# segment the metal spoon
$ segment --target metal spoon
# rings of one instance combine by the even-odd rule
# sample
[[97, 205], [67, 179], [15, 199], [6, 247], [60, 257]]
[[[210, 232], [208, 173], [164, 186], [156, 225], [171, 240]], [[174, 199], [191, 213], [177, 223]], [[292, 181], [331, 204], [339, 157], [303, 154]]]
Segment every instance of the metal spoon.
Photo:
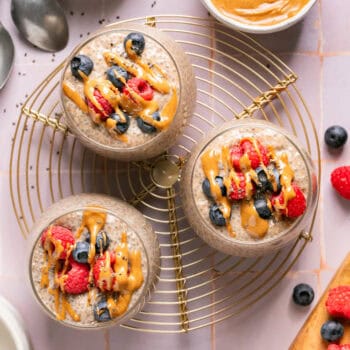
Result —
[[8, 32], [0, 22], [0, 90], [3, 88], [8, 79], [13, 66], [14, 58], [14, 47], [13, 42]]
[[44, 50], [53, 52], [61, 50], [66, 46], [68, 39], [68, 24], [63, 10], [55, 0], [12, 0], [11, 7], [11, 14], [14, 22], [18, 29], [25, 38], [34, 45]]

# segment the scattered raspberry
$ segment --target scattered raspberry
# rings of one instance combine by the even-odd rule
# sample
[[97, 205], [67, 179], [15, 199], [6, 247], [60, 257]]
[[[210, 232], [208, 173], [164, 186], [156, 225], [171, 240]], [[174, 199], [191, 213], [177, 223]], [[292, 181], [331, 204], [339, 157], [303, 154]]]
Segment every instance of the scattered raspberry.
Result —
[[336, 345], [338, 344], [329, 344], [327, 350], [350, 350], [350, 344]]
[[246, 183], [244, 174], [240, 172], [237, 172], [236, 175], [239, 181], [238, 187], [236, 181], [238, 182], [237, 179], [231, 179], [231, 187], [229, 192], [229, 196], [231, 200], [237, 200], [244, 199], [246, 195]]
[[277, 196], [272, 197], [271, 202], [272, 206], [283, 215], [290, 218], [295, 218], [301, 216], [304, 212], [306, 208], [306, 200], [304, 195], [300, 188], [295, 184], [292, 184], [292, 186], [296, 195], [293, 199], [289, 200], [286, 209], [279, 210], [278, 205], [278, 204], [283, 205], [284, 203], [283, 193], [281, 193]]
[[350, 200], [350, 166], [343, 166], [341, 167], [335, 168], [331, 174], [331, 182], [333, 187], [339, 194], [341, 196], [346, 199]]
[[250, 139], [243, 138], [240, 142], [240, 146], [243, 154], [247, 154], [251, 164], [251, 166], [254, 170], [262, 164], [266, 166], [268, 165], [270, 161], [269, 162], [268, 152], [266, 148], [257, 140], [255, 141], [258, 148], [258, 151], [255, 147], [253, 143]]
[[241, 171], [240, 166], [240, 158], [243, 156], [241, 147], [237, 144], [236, 144], [232, 146], [230, 151], [230, 155], [232, 163], [232, 165], [236, 171]]
[[89, 279], [89, 272], [90, 270], [88, 265], [75, 262], [73, 259], [70, 259], [71, 268], [66, 275], [64, 281], [64, 292], [71, 294], [80, 294], [88, 291]]
[[[133, 90], [145, 100], [152, 100], [154, 92], [152, 88], [148, 83], [148, 82], [142, 79], [135, 77], [132, 78], [127, 81], [127, 86]], [[123, 92], [126, 96], [130, 96], [130, 94], [126, 87], [123, 87]]]
[[326, 307], [329, 314], [333, 317], [338, 317], [350, 319], [350, 286], [339, 286], [334, 288], [329, 291], [328, 297], [326, 301]]
[[95, 88], [94, 91], [94, 96], [100, 105], [102, 109], [97, 108], [88, 98], [87, 101], [88, 107], [93, 110], [93, 112], [99, 115], [102, 121], [108, 118], [114, 111], [113, 107], [111, 105], [108, 100], [104, 97], [102, 95], [99, 90]]
[[[107, 253], [111, 256], [110, 257], [110, 267], [108, 270], [106, 267], [106, 259], [107, 255], [106, 251], [102, 256], [98, 257], [94, 265], [93, 270], [94, 284], [102, 291], [107, 291], [112, 289], [113, 285], [113, 270], [112, 268], [115, 261], [115, 257], [114, 253], [110, 252]], [[109, 284], [106, 278], [101, 283], [100, 278], [100, 272], [104, 269], [105, 277], [109, 278], [110, 278]]]
[[[64, 259], [66, 258], [69, 247], [75, 245], [75, 239], [73, 234], [71, 230], [65, 227], [57, 225], [47, 229], [42, 233], [41, 238], [41, 243], [43, 248], [47, 251], [52, 248], [53, 256], [57, 259]], [[55, 255], [55, 249], [61, 249], [61, 245], [63, 248], [63, 250], [57, 258]], [[49, 240], [46, 240], [47, 236], [49, 230], [51, 230], [51, 236]]]

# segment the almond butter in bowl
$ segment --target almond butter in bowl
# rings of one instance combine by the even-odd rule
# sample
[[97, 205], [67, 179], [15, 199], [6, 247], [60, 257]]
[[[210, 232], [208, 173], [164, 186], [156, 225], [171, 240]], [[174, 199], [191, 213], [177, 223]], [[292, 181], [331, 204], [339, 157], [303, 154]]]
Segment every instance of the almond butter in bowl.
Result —
[[77, 47], [68, 59], [62, 77], [62, 92], [61, 96], [66, 120], [70, 130], [84, 145], [100, 155], [124, 161], [132, 161], [155, 157], [161, 154], [175, 143], [177, 137], [182, 131], [194, 108], [196, 93], [196, 86], [191, 64], [183, 50], [172, 38], [158, 30], [148, 26], [125, 24], [102, 30]]
[[127, 321], [141, 309], [155, 282], [159, 267], [159, 245], [155, 234], [140, 212], [123, 202], [104, 195], [92, 194], [81, 194], [60, 200], [43, 213], [32, 229], [28, 264], [29, 280], [36, 299], [49, 316], [68, 326], [84, 329], [107, 327]]
[[248, 119], [226, 123], [210, 133], [195, 148], [182, 173], [181, 186], [181, 194], [184, 210], [190, 224], [198, 235], [211, 246], [225, 253], [240, 256], [259, 256], [280, 248], [298, 236], [306, 227], [314, 211], [317, 200], [317, 179], [309, 155], [299, 146], [299, 142], [284, 130], [268, 122]]

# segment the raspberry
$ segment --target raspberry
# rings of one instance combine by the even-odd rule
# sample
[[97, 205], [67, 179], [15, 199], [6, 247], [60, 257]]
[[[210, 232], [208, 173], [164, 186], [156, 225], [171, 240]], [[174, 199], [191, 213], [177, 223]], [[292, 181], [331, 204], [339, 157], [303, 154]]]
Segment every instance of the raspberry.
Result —
[[326, 301], [326, 307], [329, 314], [333, 317], [338, 317], [350, 319], [350, 286], [339, 286], [334, 288], [329, 291], [328, 297]]
[[230, 154], [232, 165], [236, 171], [241, 171], [240, 166], [240, 158], [243, 156], [241, 148], [238, 144], [236, 144], [231, 147]]
[[350, 200], [350, 166], [343, 166], [341, 167], [335, 168], [331, 174], [331, 182], [333, 187], [339, 194], [341, 196], [346, 199]]
[[[152, 88], [148, 83], [148, 82], [142, 79], [134, 77], [129, 80], [128, 79], [127, 86], [133, 90], [145, 100], [149, 100], [148, 101], [153, 99], [153, 95], [154, 93]], [[129, 98], [130, 94], [126, 87], [123, 88], [123, 92], [127, 97], [128, 95]]]
[[[94, 282], [97, 287], [102, 291], [108, 291], [112, 290], [113, 284], [113, 271], [112, 267], [115, 261], [115, 257], [114, 253], [110, 252], [106, 252], [104, 254], [97, 259], [93, 268], [93, 272]], [[110, 266], [109, 269], [106, 265], [106, 264], [107, 253], [110, 255]], [[105, 277], [101, 282], [100, 278], [100, 274], [103, 269], [103, 271], [105, 275]]]
[[73, 259], [70, 259], [70, 266], [71, 268], [65, 276], [64, 283], [64, 292], [71, 294], [80, 294], [85, 292], [88, 290], [89, 280], [89, 272], [90, 270], [88, 265], [75, 262]]
[[[296, 195], [293, 199], [289, 200], [286, 209], [284, 209], [280, 210], [281, 213], [287, 217], [291, 218], [295, 218], [301, 216], [304, 212], [306, 208], [306, 200], [304, 195], [300, 188], [295, 184], [292, 184], [292, 186]], [[277, 210], [278, 210], [278, 204], [283, 205], [284, 203], [283, 192], [282, 192], [277, 196], [272, 197], [271, 202], [272, 206]]]
[[240, 141], [240, 144], [241, 150], [243, 154], [247, 154], [251, 164], [251, 166], [254, 170], [262, 164], [266, 166], [268, 165], [270, 161], [269, 162], [268, 152], [266, 148], [257, 140], [255, 140], [258, 151], [256, 148], [254, 144], [250, 139], [244, 138]]
[[[236, 177], [235, 179], [231, 179], [231, 187], [229, 192], [229, 196], [231, 200], [239, 200], [245, 198], [246, 194], [246, 183], [244, 174], [240, 172], [236, 172], [238, 173], [235, 173]], [[240, 183], [237, 185], [236, 181]]]
[[113, 107], [111, 105], [108, 100], [104, 97], [102, 95], [99, 90], [95, 88], [94, 91], [94, 96], [100, 105], [102, 109], [97, 108], [88, 98], [87, 101], [88, 107], [93, 110], [93, 112], [99, 115], [102, 121], [108, 118], [114, 111]]
[[329, 344], [327, 350], [350, 350], [350, 344], [344, 344], [340, 345], [334, 344]]
[[[52, 254], [55, 259], [65, 259], [67, 256], [67, 252], [69, 248], [75, 244], [75, 239], [73, 234], [71, 230], [65, 227], [56, 225], [58, 226], [53, 226], [48, 228], [42, 233], [41, 238], [41, 243], [43, 248], [47, 251], [52, 248]], [[62, 249], [63, 246], [63, 251], [60, 252], [59, 256], [55, 256], [55, 250], [56, 253]], [[47, 235], [50, 229], [51, 231], [51, 235], [47, 241]]]

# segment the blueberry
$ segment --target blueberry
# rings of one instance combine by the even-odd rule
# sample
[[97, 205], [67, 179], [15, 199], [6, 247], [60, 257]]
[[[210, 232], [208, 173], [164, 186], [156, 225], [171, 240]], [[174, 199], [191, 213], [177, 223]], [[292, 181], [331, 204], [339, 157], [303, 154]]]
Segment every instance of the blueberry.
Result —
[[276, 190], [275, 192], [271, 183], [270, 183], [271, 185], [271, 189], [270, 187], [271, 192], [279, 193], [281, 191], [282, 187], [280, 181], [280, 174], [277, 168], [274, 167], [272, 170], [272, 173], [275, 179], [275, 182], [277, 186]]
[[348, 137], [347, 132], [343, 127], [337, 125], [333, 126], [332, 126], [327, 129], [324, 136], [325, 142], [329, 147], [334, 148], [339, 148], [343, 146], [346, 142]]
[[312, 288], [312, 287], [307, 284], [302, 283], [297, 285], [296, 285], [293, 290], [293, 301], [297, 304], [303, 306], [307, 306], [311, 304], [314, 298], [314, 292]]
[[108, 247], [110, 243], [110, 240], [106, 232], [105, 231], [101, 231], [97, 234], [96, 241], [96, 252], [99, 254], [104, 252]]
[[79, 71], [83, 73], [87, 76], [89, 76], [92, 70], [94, 65], [92, 60], [87, 56], [83, 55], [78, 55], [72, 58], [70, 65], [71, 67], [71, 71], [73, 75], [74, 76], [80, 80], [84, 79], [80, 76]]
[[124, 86], [124, 83], [117, 77], [120, 76], [122, 77], [126, 80], [124, 81], [128, 81], [130, 78], [130, 74], [123, 68], [119, 66], [116, 65], [111, 67], [106, 71], [107, 79], [112, 82], [112, 84], [116, 87], [121, 91]]
[[95, 304], [93, 308], [94, 316], [95, 320], [99, 322], [104, 322], [112, 320], [108, 309], [106, 298], [104, 298], [106, 297], [102, 298]]
[[212, 223], [217, 226], [224, 226], [226, 225], [226, 221], [219, 207], [215, 204], [213, 204], [210, 208], [209, 213], [209, 217]]
[[125, 122], [120, 121], [120, 115], [117, 113], [112, 113], [109, 118], [111, 118], [116, 121], [116, 125], [115, 130], [118, 134], [124, 134], [128, 129], [130, 125], [130, 117], [125, 112], [121, 111], [123, 113], [125, 120]]
[[263, 219], [267, 219], [271, 218], [272, 214], [272, 212], [269, 207], [267, 201], [265, 197], [261, 195], [262, 196], [257, 196], [254, 200], [254, 206], [259, 216]]
[[[204, 193], [209, 199], [213, 199], [210, 189], [210, 184], [208, 179], [205, 179], [202, 184], [202, 189]], [[216, 182], [220, 187], [221, 191], [221, 194], [224, 198], [227, 194], [227, 190], [225, 184], [224, 186], [223, 178], [220, 176], [216, 176], [215, 180]]]
[[255, 171], [257, 175], [259, 183], [257, 184], [259, 188], [263, 191], [270, 190], [268, 189], [272, 188], [272, 184], [270, 182], [268, 178], [268, 176], [264, 169], [261, 167], [259, 167], [255, 169]]
[[126, 44], [130, 39], [131, 41], [131, 48], [137, 55], [141, 55], [143, 53], [145, 46], [145, 41], [144, 36], [140, 33], [136, 32], [132, 32], [127, 35], [124, 41], [124, 48], [126, 52]]
[[83, 242], [78, 242], [75, 247], [75, 248], [72, 253], [73, 259], [78, 262], [81, 263], [86, 263], [88, 262], [89, 250], [90, 246], [88, 242]]
[[342, 337], [344, 333], [344, 329], [343, 325], [339, 322], [337, 321], [329, 320], [324, 323], [321, 328], [321, 335], [323, 339], [330, 342], [334, 342], [338, 340]]
[[[137, 120], [137, 124], [140, 129], [145, 133], [149, 134], [153, 133], [157, 131], [156, 127], [153, 126], [143, 121], [142, 118], [138, 117]], [[157, 121], [160, 121], [161, 119], [159, 111], [157, 111], [152, 114], [153, 119]]]

